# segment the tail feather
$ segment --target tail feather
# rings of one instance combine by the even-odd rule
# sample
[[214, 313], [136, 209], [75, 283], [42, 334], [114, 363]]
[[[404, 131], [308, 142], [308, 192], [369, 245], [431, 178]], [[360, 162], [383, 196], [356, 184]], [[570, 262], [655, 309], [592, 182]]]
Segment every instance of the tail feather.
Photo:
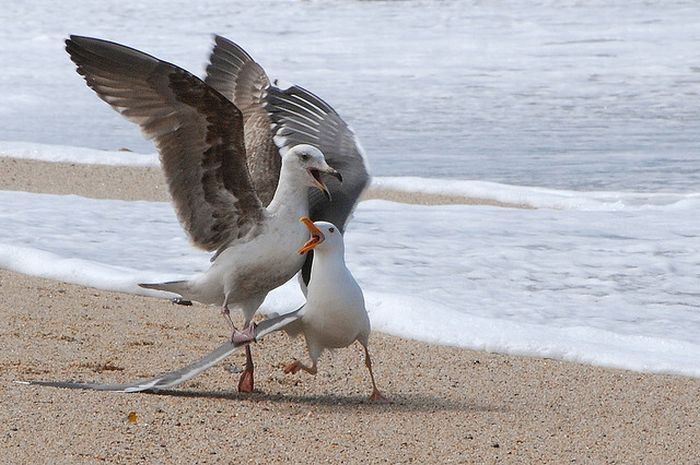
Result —
[[160, 283], [139, 283], [140, 287], [149, 289], [153, 289], [175, 293], [180, 295], [184, 297], [188, 292], [190, 288], [189, 282], [185, 280], [178, 281], [172, 281]]

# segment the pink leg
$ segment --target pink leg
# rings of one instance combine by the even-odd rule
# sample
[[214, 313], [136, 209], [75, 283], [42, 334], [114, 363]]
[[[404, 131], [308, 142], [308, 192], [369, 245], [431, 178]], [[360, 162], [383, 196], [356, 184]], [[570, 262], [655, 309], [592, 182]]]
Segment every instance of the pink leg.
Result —
[[372, 369], [372, 364], [370, 356], [367, 347], [363, 345], [365, 352], [365, 364], [369, 371], [373, 388], [372, 394], [370, 395], [369, 400], [373, 402], [382, 403], [390, 403], [390, 401], [381, 394], [376, 385], [375, 380]]
[[249, 345], [246, 345], [246, 364], [244, 372], [241, 375], [238, 386], [238, 391], [244, 393], [249, 393], [253, 392], [254, 388], [254, 364], [253, 364], [251, 351]]
[[225, 303], [222, 307], [222, 312], [221, 310], [222, 315], [226, 318], [229, 325], [232, 331], [236, 331], [236, 328], [234, 324], [230, 315], [230, 311], [227, 305]]
[[303, 370], [310, 374], [315, 375], [317, 374], [317, 369], [316, 362], [313, 362], [313, 366], [309, 367], [297, 360], [294, 361], [285, 366], [283, 370], [285, 374], [296, 374], [298, 371]]

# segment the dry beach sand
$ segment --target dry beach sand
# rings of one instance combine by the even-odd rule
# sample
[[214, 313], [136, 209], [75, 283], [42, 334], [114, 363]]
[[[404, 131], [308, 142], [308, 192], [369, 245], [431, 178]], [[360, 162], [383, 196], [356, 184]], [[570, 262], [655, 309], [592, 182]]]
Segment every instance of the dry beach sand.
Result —
[[[365, 402], [370, 386], [359, 346], [323, 355], [318, 376], [282, 374], [283, 364], [304, 354], [303, 342], [277, 333], [253, 347], [257, 363], [256, 394], [238, 395], [234, 370], [244, 361], [241, 352], [174, 391], [160, 394], [115, 394], [21, 385], [12, 381], [38, 379], [127, 382], [178, 368], [218, 346], [227, 336], [227, 327], [215, 308], [197, 305], [191, 307], [175, 306], [166, 301], [97, 290], [0, 270], [0, 396], [3, 418], [0, 434], [0, 463], [146, 463], [181, 464], [202, 463], [575, 463], [579, 464], [700, 463], [700, 379], [636, 373], [544, 359], [507, 356], [431, 345], [375, 333], [370, 343], [379, 385], [393, 404], [376, 405]], [[0, 189], [80, 195], [102, 198], [167, 200], [158, 169], [89, 166], [0, 159]], [[396, 200], [430, 203], [455, 200], [401, 194]]]

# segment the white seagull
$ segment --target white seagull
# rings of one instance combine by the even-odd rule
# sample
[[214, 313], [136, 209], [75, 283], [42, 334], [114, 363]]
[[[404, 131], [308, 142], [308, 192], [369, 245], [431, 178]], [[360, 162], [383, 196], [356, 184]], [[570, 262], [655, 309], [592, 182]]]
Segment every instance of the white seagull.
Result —
[[[72, 36], [66, 42], [66, 48], [78, 71], [99, 97], [128, 119], [138, 124], [146, 137], [154, 140], [180, 223], [196, 246], [215, 253], [209, 270], [188, 280], [141, 285], [145, 287], [177, 293], [183, 298], [221, 306], [227, 318], [231, 307], [242, 310], [246, 329], [269, 291], [285, 283], [303, 267], [304, 258], [289, 252], [302, 245], [307, 236], [305, 228], [296, 221], [303, 214], [319, 219], [338, 217], [343, 227], [369, 179], [364, 159], [352, 132], [332, 108], [309, 92], [297, 87], [280, 90], [270, 84], [263, 70], [239, 46], [217, 36], [206, 83], [183, 69], [131, 48], [101, 39]], [[239, 381], [239, 392], [250, 392], [254, 389], [253, 366], [250, 348], [246, 346], [246, 368]], [[327, 161], [348, 173], [341, 186], [342, 177]], [[326, 197], [310, 193], [309, 186], [318, 188]], [[324, 182], [322, 172], [335, 177]], [[234, 326], [233, 340], [238, 332]]]
[[285, 330], [290, 336], [304, 335], [311, 364], [307, 365], [297, 360], [284, 367], [284, 373], [296, 373], [301, 370], [313, 375], [317, 374], [317, 361], [324, 350], [347, 347], [356, 341], [363, 345], [365, 356], [365, 364], [369, 372], [372, 385], [372, 392], [369, 399], [373, 401], [386, 401], [376, 386], [368, 347], [371, 328], [362, 291], [346, 265], [343, 237], [336, 226], [328, 222], [312, 222], [308, 217], [302, 217], [301, 221], [308, 229], [311, 237], [298, 252], [302, 255], [314, 249], [315, 254], [311, 270], [311, 279], [307, 289], [307, 300], [305, 305], [293, 312], [266, 320], [256, 327], [253, 340], [258, 340], [273, 331]]
[[299, 310], [267, 319], [258, 324], [252, 324], [242, 332], [237, 333], [235, 341], [229, 341], [197, 361], [179, 370], [164, 374], [154, 378], [129, 384], [107, 384], [52, 381], [32, 381], [19, 383], [78, 389], [124, 392], [158, 391], [175, 387], [210, 368], [243, 345], [258, 341], [270, 333], [283, 330], [293, 337], [303, 332], [311, 362], [310, 366], [297, 360], [284, 367], [284, 373], [296, 373], [303, 370], [313, 375], [317, 374], [317, 361], [324, 350], [347, 347], [356, 341], [363, 345], [366, 364], [372, 385], [371, 401], [388, 402], [376, 386], [368, 346], [371, 329], [362, 291], [345, 264], [343, 239], [337, 227], [327, 222], [314, 222], [303, 216], [300, 221], [308, 228], [311, 238], [298, 250], [301, 256], [312, 250], [316, 251], [311, 270], [311, 279], [307, 289], [307, 302]]

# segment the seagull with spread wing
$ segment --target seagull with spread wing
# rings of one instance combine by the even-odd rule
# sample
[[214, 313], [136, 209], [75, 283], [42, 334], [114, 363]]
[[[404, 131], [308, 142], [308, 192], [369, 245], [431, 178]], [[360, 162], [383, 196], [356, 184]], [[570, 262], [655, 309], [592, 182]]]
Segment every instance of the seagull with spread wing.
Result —
[[[305, 242], [306, 230], [296, 221], [302, 214], [318, 220], [334, 218], [343, 226], [369, 180], [366, 165], [353, 133], [332, 108], [309, 92], [295, 86], [282, 90], [272, 85], [263, 70], [239, 46], [217, 36], [206, 81], [202, 80], [181, 68], [131, 48], [101, 39], [73, 36], [66, 40], [66, 48], [78, 71], [99, 97], [128, 119], [138, 124], [146, 137], [154, 140], [180, 223], [196, 246], [215, 253], [211, 267], [205, 272], [188, 280], [147, 284], [141, 286], [177, 293], [183, 298], [220, 306], [229, 319], [230, 307], [241, 309], [244, 317], [244, 335], [252, 330], [250, 322], [269, 291], [291, 279], [304, 266], [305, 258], [290, 252]], [[254, 387], [252, 355], [246, 346], [246, 367], [237, 386], [240, 392], [251, 392]], [[233, 341], [242, 336], [234, 326]], [[321, 195], [317, 196], [308, 187], [316, 187]]]
[[[243, 112], [246, 149], [249, 153], [248, 165], [255, 188], [264, 204], [272, 198], [279, 168], [279, 154], [283, 155], [297, 144], [309, 144], [321, 150], [329, 164], [343, 174], [342, 184], [334, 179], [327, 179], [330, 198], [319, 191], [309, 191], [309, 217], [314, 221], [327, 221], [337, 225], [343, 233], [349, 218], [360, 196], [368, 184], [370, 179], [364, 153], [354, 132], [330, 105], [307, 90], [297, 85], [278, 87], [278, 80], [271, 81], [261, 66], [240, 46], [221, 36], [216, 35], [205, 82], [232, 101]], [[302, 287], [308, 284], [313, 255], [310, 251], [302, 269]]]

